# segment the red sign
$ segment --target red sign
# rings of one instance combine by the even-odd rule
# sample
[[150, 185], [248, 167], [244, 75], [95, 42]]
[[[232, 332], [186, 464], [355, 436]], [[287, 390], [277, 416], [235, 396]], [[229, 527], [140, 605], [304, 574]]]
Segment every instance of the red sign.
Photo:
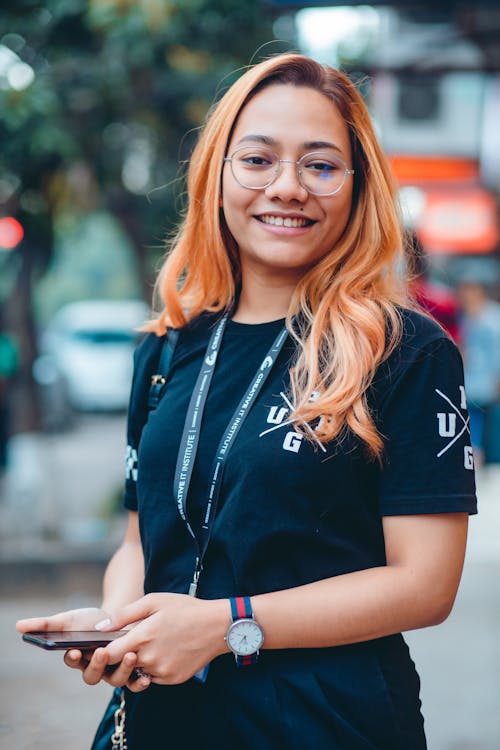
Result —
[[491, 194], [479, 187], [464, 188], [437, 189], [429, 188], [425, 190], [425, 207], [416, 228], [418, 238], [424, 248], [430, 253], [477, 254], [494, 251], [499, 241], [496, 201]]

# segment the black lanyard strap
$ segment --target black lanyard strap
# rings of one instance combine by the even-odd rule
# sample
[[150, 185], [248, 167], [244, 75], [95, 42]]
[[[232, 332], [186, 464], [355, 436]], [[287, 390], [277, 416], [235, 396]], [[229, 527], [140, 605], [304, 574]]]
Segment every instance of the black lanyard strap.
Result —
[[227, 313], [219, 322], [212, 333], [188, 408], [178, 454], [174, 479], [174, 494], [179, 512], [197, 546], [197, 558], [193, 581], [189, 589], [190, 595], [196, 595], [197, 583], [213, 529], [222, 484], [223, 470], [230, 450], [250, 410], [268, 377], [282, 349], [288, 334], [286, 326], [279, 333], [257, 370], [221, 437], [211, 469], [211, 481], [202, 525], [197, 536], [188, 521], [186, 509], [187, 498], [197, 451], [202, 420], [209, 389], [222, 339], [229, 315]]
[[192, 393], [186, 416], [177, 458], [174, 480], [174, 494], [179, 512], [191, 535], [196, 541], [196, 536], [187, 518], [186, 509], [187, 498], [199, 441], [201, 423], [206, 401], [222, 339], [223, 333], [229, 317], [226, 313], [215, 327], [208, 344], [195, 386]]

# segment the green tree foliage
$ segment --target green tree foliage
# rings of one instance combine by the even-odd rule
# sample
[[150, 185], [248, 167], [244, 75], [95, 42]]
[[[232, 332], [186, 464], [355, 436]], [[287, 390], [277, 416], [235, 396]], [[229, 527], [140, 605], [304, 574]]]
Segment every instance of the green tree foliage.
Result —
[[[177, 210], [179, 163], [188, 158], [195, 130], [199, 126], [222, 78], [229, 83], [235, 70], [248, 63], [258, 48], [272, 40], [271, 22], [261, 4], [252, 0], [25, 0], [4, 1], [0, 17], [0, 138], [3, 145], [0, 160], [0, 210], [21, 215], [29, 231], [32, 226], [41, 263], [46, 262], [50, 251], [52, 216], [69, 204], [87, 209], [97, 204], [109, 206], [120, 219], [141, 257], [145, 246], [159, 245]], [[2, 61], [6, 50], [18, 58], [17, 72]], [[83, 188], [76, 178], [82, 167], [92, 175]], [[22, 77], [32, 69], [34, 76], [28, 86]], [[279, 51], [276, 44], [263, 51]]]
[[[0, 275], [12, 278], [10, 296], [22, 349], [27, 382], [36, 348], [31, 300], [34, 281], [45, 271], [51, 258], [55, 226], [60, 216], [111, 210], [132, 244], [145, 297], [151, 297], [151, 282], [165, 236], [174, 229], [182, 204], [182, 165], [189, 157], [197, 130], [214, 98], [227, 88], [244, 65], [287, 47], [273, 40], [272, 21], [264, 4], [255, 0], [10, 0], [3, 0], [0, 18], [0, 215], [13, 215], [23, 223], [26, 238], [16, 251], [0, 251]], [[24, 421], [32, 426], [35, 416]]]

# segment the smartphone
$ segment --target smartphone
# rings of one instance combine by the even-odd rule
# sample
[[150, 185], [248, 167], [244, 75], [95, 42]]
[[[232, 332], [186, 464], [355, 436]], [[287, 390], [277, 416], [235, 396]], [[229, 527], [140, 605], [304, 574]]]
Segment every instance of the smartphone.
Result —
[[84, 651], [94, 650], [100, 647], [104, 647], [112, 641], [126, 634], [128, 631], [122, 630], [120, 631], [112, 631], [103, 633], [98, 631], [56, 631], [28, 632], [23, 634], [22, 639], [27, 642], [48, 650], [67, 650], [73, 648]]

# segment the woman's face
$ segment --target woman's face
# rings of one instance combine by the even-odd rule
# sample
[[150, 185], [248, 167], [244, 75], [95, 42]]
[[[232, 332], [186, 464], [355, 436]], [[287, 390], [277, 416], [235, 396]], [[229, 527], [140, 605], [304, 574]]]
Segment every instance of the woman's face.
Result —
[[[270, 186], [260, 189], [243, 188], [235, 179], [230, 164], [226, 162], [223, 169], [222, 192], [222, 205], [227, 225], [238, 246], [243, 270], [251, 267], [257, 270], [280, 272], [298, 279], [313, 265], [332, 249], [344, 231], [351, 211], [353, 183], [352, 175], [348, 175], [340, 191], [333, 195], [320, 196], [309, 193], [299, 182], [295, 164], [282, 164], [280, 174]], [[236, 148], [243, 145], [275, 152], [280, 159], [296, 161], [309, 152], [320, 152], [341, 157], [349, 169], [353, 167], [348, 129], [335, 104], [323, 94], [308, 87], [299, 87], [287, 84], [274, 84], [262, 90], [240, 112], [226, 156], [231, 157]]]

